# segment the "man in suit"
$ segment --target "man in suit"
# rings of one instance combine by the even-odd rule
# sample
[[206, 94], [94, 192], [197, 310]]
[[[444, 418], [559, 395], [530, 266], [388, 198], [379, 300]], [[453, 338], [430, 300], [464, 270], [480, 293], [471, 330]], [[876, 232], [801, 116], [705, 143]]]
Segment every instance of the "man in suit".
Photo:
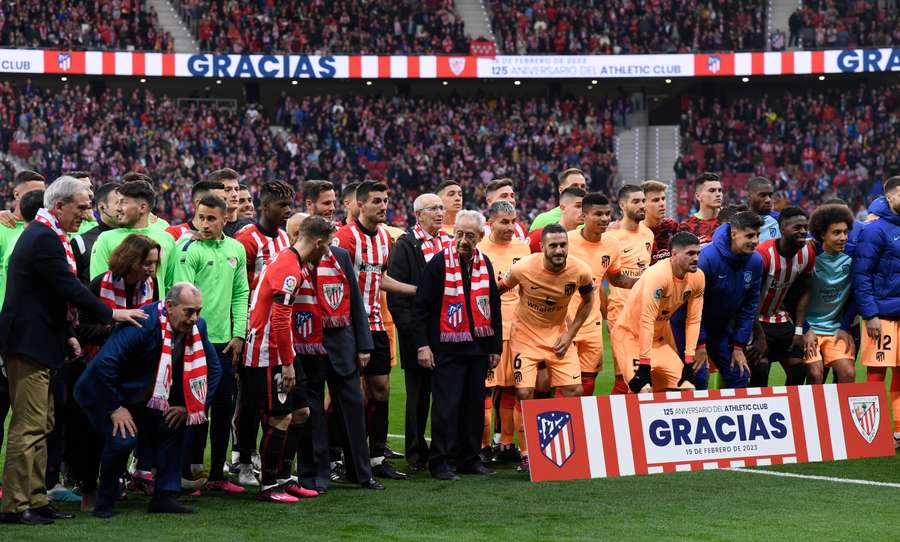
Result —
[[502, 351], [502, 322], [500, 296], [491, 262], [476, 247], [483, 237], [485, 218], [479, 212], [465, 210], [457, 213], [453, 242], [425, 266], [411, 310], [418, 364], [433, 371], [432, 441], [429, 456], [429, 469], [433, 478], [440, 480], [459, 480], [458, 476], [450, 470], [451, 455], [455, 456], [458, 474], [494, 475], [494, 471], [484, 465], [479, 455], [484, 418], [483, 401], [487, 369], [497, 367]]
[[0, 315], [0, 351], [6, 363], [12, 411], [4, 471], [3, 522], [41, 525], [73, 516], [50, 507], [46, 494], [45, 477], [47, 458], [47, 436], [53, 428], [54, 410], [49, 386], [52, 373], [61, 368], [68, 348], [74, 353], [80, 353], [80, 347], [73, 338], [72, 325], [76, 308], [104, 321], [114, 320], [138, 325], [145, 315], [136, 310], [112, 310], [91, 293], [77, 278], [75, 259], [66, 234], [77, 231], [91, 208], [91, 191], [82, 181], [64, 175], [52, 183], [44, 194], [44, 206], [22, 234], [10, 259], [6, 296]]
[[[337, 247], [330, 247], [330, 254], [323, 257], [317, 268], [317, 301], [325, 310], [323, 321], [323, 344], [326, 354], [300, 355], [305, 375], [310, 417], [300, 428], [298, 472], [302, 486], [324, 493], [329, 486], [331, 469], [329, 439], [342, 445], [345, 459], [345, 470], [348, 480], [356, 482], [366, 489], [383, 490], [384, 486], [372, 476], [365, 426], [365, 414], [362, 391], [360, 385], [360, 369], [368, 362], [373, 344], [367, 316], [350, 256], [346, 251]], [[324, 392], [327, 381], [335, 422], [332, 426], [341, 433], [329, 436], [324, 409]], [[308, 215], [298, 212], [287, 224], [289, 239], [296, 241], [301, 223]]]
[[[118, 488], [118, 478], [125, 469], [128, 456], [136, 446], [138, 432], [149, 434], [156, 444], [154, 463], [157, 469], [154, 495], [149, 506], [150, 513], [192, 513], [192, 509], [177, 502], [174, 498], [181, 490], [181, 458], [186, 426], [205, 422], [204, 407], [214, 396], [222, 374], [219, 358], [208, 338], [206, 322], [198, 317], [203, 304], [200, 290], [188, 282], [176, 283], [167, 294], [164, 304], [157, 302], [141, 308], [146, 317], [141, 327], [121, 327], [116, 330], [78, 380], [75, 389], [75, 398], [82, 407], [94, 427], [105, 439], [101, 462], [100, 482], [93, 514], [101, 518], [111, 518]], [[171, 374], [168, 384], [160, 375]]]
[[[388, 294], [387, 299], [389, 308], [399, 332], [400, 361], [405, 377], [406, 398], [405, 421], [405, 456], [411, 471], [422, 471], [426, 466], [429, 450], [425, 437], [426, 427], [431, 400], [431, 371], [420, 366], [416, 360], [416, 346], [413, 341], [412, 296]], [[416, 220], [416, 225], [397, 240], [392, 250], [388, 266], [388, 274], [395, 279], [408, 284], [418, 285], [427, 262], [442, 251], [452, 240], [449, 234], [442, 230], [445, 210], [441, 198], [434, 194], [426, 193], [416, 198], [413, 204]]]

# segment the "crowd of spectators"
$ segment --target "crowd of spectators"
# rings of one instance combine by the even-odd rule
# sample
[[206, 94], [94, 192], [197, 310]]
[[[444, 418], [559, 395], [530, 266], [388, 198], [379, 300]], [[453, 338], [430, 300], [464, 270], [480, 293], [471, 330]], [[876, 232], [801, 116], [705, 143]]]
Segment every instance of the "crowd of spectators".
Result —
[[[64, 171], [87, 170], [99, 181], [118, 179], [130, 169], [151, 174], [160, 184], [159, 212], [163, 217], [182, 220], [189, 205], [190, 185], [211, 170], [228, 166], [242, 173], [254, 191], [261, 181], [281, 177], [297, 186], [305, 179], [326, 178], [340, 184], [365, 178], [385, 179], [394, 189], [389, 221], [402, 225], [410, 219], [412, 197], [448, 178], [458, 179], [465, 187], [467, 202], [481, 203], [483, 185], [494, 178], [511, 177], [519, 182], [520, 202], [534, 213], [553, 206], [555, 174], [570, 166], [586, 170], [595, 189], [609, 190], [616, 171], [613, 136], [631, 106], [626, 99], [475, 97], [284, 97], [272, 120], [286, 129], [273, 135], [267, 115], [256, 106], [217, 109], [214, 104], [192, 101], [185, 103], [141, 89], [130, 92], [116, 89], [95, 93], [86, 85], [69, 85], [57, 92], [29, 84], [18, 89], [7, 83], [0, 85], [0, 148], [23, 159], [29, 167], [52, 178]], [[0, 191], [8, 206], [11, 190], [5, 186]]]
[[400, 0], [389, 2], [365, 0], [291, 0], [282, 2], [219, 0], [180, 0], [180, 12], [195, 34], [201, 50], [222, 53], [289, 53], [334, 54], [360, 53], [383, 54], [469, 53], [469, 43], [463, 31], [463, 23], [454, 10], [454, 0]]
[[765, 48], [766, 31], [765, 2], [758, 0], [702, 0], [638, 2], [627, 0], [506, 0], [493, 3], [493, 31], [501, 50], [508, 54], [545, 53], [613, 54], [737, 50], [761, 50]]
[[51, 48], [65, 50], [127, 50], [169, 52], [173, 51], [173, 40], [171, 35], [161, 29], [155, 9], [143, 0], [98, 0], [92, 1], [66, 0], [60, 1], [7, 2], [0, 4], [0, 46], [19, 48]]
[[816, 48], [890, 46], [900, 44], [900, 4], [880, 10], [876, 0], [804, 0], [802, 5], [789, 17], [789, 38], [788, 45], [810, 49]]
[[752, 175], [763, 175], [775, 181], [783, 202], [811, 207], [830, 197], [841, 197], [850, 203], [853, 209], [859, 211], [879, 192], [882, 181], [892, 173], [888, 169], [900, 163], [900, 85], [878, 86], [861, 84], [851, 88], [808, 88], [797, 91], [785, 90], [749, 97], [683, 96], [681, 121], [682, 153], [675, 166], [676, 177], [683, 180], [692, 178], [700, 171], [722, 171], [726, 190], [731, 190], [731, 201], [743, 198], [743, 183]]

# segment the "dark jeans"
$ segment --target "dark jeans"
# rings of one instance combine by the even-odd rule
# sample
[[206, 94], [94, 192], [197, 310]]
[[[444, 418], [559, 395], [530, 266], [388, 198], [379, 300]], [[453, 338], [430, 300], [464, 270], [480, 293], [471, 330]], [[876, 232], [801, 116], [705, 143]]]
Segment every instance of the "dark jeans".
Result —
[[451, 453], [455, 454], [458, 470], [465, 471], [477, 468], [481, 463], [479, 456], [484, 420], [484, 383], [488, 366], [488, 356], [459, 356], [437, 354], [432, 383], [432, 439], [429, 460], [429, 469], [432, 474], [448, 471]]
[[[162, 412], [141, 406], [127, 407], [134, 419], [139, 433], [148, 433], [154, 442], [153, 461], [157, 468], [155, 479], [155, 492], [176, 493], [181, 491], [181, 466], [182, 448], [186, 431], [184, 426], [172, 430], [167, 426]], [[101, 432], [105, 441], [101, 459], [100, 480], [98, 492], [97, 508], [112, 508], [118, 491], [118, 482], [120, 474], [125, 470], [128, 457], [137, 445], [137, 437], [126, 434], [124, 438], [120, 434], [112, 435], [112, 421], [106, 415]]]
[[[300, 357], [306, 380], [306, 388], [311, 416], [301, 427], [298, 467], [299, 477], [304, 487], [322, 489], [327, 488], [330, 482], [330, 460], [329, 437], [343, 448], [346, 475], [349, 481], [362, 482], [372, 478], [365, 426], [365, 413], [358, 369], [345, 377], [334, 372], [332, 363], [326, 355]], [[324, 409], [324, 395], [326, 382], [330, 393], [332, 408], [331, 416], [341, 434], [329, 435]]]
[[209, 480], [223, 480], [223, 468], [225, 463], [231, 431], [231, 425], [235, 407], [234, 400], [236, 382], [235, 377], [235, 371], [231, 361], [231, 353], [225, 354], [223, 350], [227, 343], [213, 345], [221, 362], [222, 372], [222, 377], [208, 408], [209, 416], [209, 422], [194, 427], [188, 430], [187, 439], [185, 447], [183, 469], [186, 474], [190, 474], [190, 464], [203, 464], [205, 460], [205, 450], [208, 437], [210, 445], [210, 463]]
[[[426, 428], [431, 404], [432, 384], [432, 371], [413, 364], [404, 369], [406, 392], [405, 417], [405, 455], [407, 463], [411, 465], [425, 464], [429, 456], [429, 448], [426, 438]], [[413, 360], [415, 360], [415, 351], [413, 351]]]

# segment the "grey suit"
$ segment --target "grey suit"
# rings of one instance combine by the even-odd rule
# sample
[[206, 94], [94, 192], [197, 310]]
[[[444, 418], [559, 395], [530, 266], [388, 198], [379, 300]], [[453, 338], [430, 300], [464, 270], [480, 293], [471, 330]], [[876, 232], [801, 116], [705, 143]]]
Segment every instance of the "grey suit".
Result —
[[329, 437], [324, 410], [324, 389], [327, 381], [332, 403], [332, 415], [339, 423], [333, 424], [343, 434], [331, 435], [333, 442], [340, 443], [343, 449], [348, 480], [362, 483], [372, 478], [365, 425], [365, 415], [357, 357], [358, 352], [372, 351], [373, 344], [367, 316], [351, 259], [346, 250], [336, 247], [330, 248], [349, 283], [350, 309], [352, 322], [350, 326], [324, 330], [324, 346], [329, 354], [301, 356], [306, 382], [311, 416], [303, 426], [299, 452], [299, 476], [304, 487], [319, 489], [327, 488], [330, 481]]

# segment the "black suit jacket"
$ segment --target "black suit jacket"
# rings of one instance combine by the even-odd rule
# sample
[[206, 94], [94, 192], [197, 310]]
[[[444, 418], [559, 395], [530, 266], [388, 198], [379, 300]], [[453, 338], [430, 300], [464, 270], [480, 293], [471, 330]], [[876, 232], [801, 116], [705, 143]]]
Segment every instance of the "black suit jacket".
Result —
[[323, 343], [333, 367], [339, 375], [346, 376], [354, 372], [357, 366], [356, 356], [358, 352], [365, 352], [372, 351], [374, 347], [371, 333], [368, 322], [368, 317], [358, 285], [357, 276], [351, 259], [347, 251], [338, 247], [330, 247], [348, 282], [350, 291], [344, 294], [350, 296], [351, 325], [341, 328], [326, 328], [324, 332]]
[[5, 356], [21, 355], [46, 368], [59, 369], [64, 361], [67, 338], [70, 334], [67, 319], [67, 305], [72, 304], [98, 321], [112, 321], [112, 310], [105, 305], [82, 284], [68, 266], [64, 248], [56, 234], [49, 227], [37, 222], [33, 222], [25, 228], [12, 253], [9, 264], [6, 295], [0, 314], [0, 352]]
[[[390, 277], [401, 282], [418, 286], [426, 263], [421, 248], [423, 242], [415, 237], [411, 232], [407, 232], [398, 238], [391, 249], [387, 272]], [[402, 351], [407, 352], [414, 352], [415, 348], [412, 337], [415, 331], [413, 324], [412, 314], [413, 296], [388, 293], [387, 298], [388, 307], [394, 320]], [[406, 368], [411, 365], [417, 367], [416, 359], [407, 354], [400, 356], [401, 367]]]

